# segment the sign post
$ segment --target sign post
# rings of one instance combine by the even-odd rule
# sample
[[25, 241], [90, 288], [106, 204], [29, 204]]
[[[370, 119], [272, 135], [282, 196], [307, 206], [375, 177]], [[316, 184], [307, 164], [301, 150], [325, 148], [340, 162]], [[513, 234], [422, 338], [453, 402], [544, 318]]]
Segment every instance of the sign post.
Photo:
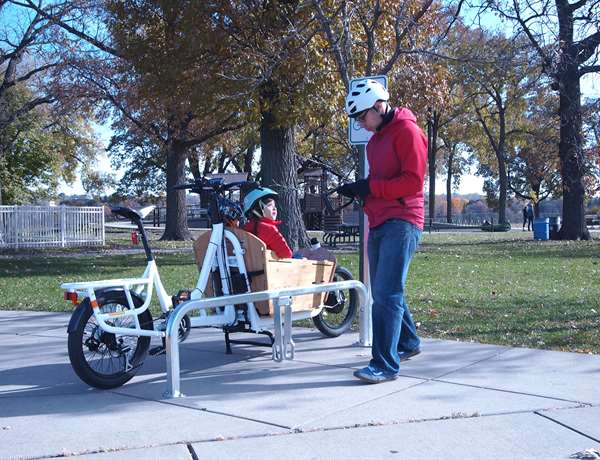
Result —
[[[361, 306], [359, 314], [359, 346], [372, 346], [372, 318], [371, 313], [372, 301], [367, 252], [368, 230], [368, 219], [361, 208], [359, 216], [359, 276], [361, 281], [367, 286], [368, 296], [367, 305]], [[365, 178], [369, 175], [368, 164], [366, 157], [366, 145], [371, 137], [372, 133], [363, 128], [356, 120], [349, 118], [349, 125], [348, 134], [350, 143], [357, 146], [359, 153], [359, 178]], [[350, 83], [350, 91], [357, 87], [356, 85], [369, 79], [375, 80], [379, 82], [387, 89], [387, 76], [370, 76], [352, 79]]]

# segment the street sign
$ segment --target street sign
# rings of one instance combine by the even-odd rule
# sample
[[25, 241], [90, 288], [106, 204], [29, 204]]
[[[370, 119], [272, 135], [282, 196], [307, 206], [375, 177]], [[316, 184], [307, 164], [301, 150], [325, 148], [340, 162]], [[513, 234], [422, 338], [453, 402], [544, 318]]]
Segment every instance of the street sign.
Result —
[[[361, 126], [359, 122], [349, 117], [349, 128], [348, 132], [349, 136], [349, 142], [354, 145], [359, 144], [367, 144], [372, 134]], [[383, 74], [378, 76], [369, 76], [352, 79], [350, 83], [350, 91], [354, 89], [360, 83], [370, 79], [375, 80], [382, 84], [387, 90], [387, 77]]]

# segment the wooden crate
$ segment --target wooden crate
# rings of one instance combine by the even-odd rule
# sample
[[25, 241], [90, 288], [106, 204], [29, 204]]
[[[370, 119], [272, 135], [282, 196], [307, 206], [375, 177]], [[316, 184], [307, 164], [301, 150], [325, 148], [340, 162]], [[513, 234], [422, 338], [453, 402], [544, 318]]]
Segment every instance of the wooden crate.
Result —
[[[309, 286], [329, 282], [333, 279], [335, 268], [335, 263], [327, 260], [321, 261], [298, 259], [278, 259], [265, 245], [261, 240], [252, 234], [240, 229], [233, 229], [245, 251], [244, 258], [247, 271], [254, 274], [251, 277], [251, 292], [256, 292], [269, 289], [279, 289]], [[322, 303], [325, 294], [310, 294], [293, 297], [292, 311], [304, 311], [319, 307]], [[195, 260], [200, 270], [208, 245], [211, 232], [205, 232], [194, 243]], [[274, 311], [272, 301], [264, 301], [255, 303], [257, 310], [261, 316], [272, 316]], [[210, 279], [204, 295], [208, 297], [214, 296]], [[232, 246], [228, 244], [228, 254], [233, 256]]]
[[[269, 259], [267, 263], [267, 272], [266, 276], [268, 289], [280, 289], [298, 287], [305, 287], [330, 282], [332, 279], [335, 268], [335, 263], [328, 261], [319, 261], [295, 259]], [[324, 294], [310, 294], [293, 297], [292, 311], [304, 311], [319, 307], [322, 303]], [[271, 301], [267, 307], [269, 308], [268, 314], [272, 315], [274, 311]], [[267, 305], [264, 305], [260, 308], [265, 309]]]

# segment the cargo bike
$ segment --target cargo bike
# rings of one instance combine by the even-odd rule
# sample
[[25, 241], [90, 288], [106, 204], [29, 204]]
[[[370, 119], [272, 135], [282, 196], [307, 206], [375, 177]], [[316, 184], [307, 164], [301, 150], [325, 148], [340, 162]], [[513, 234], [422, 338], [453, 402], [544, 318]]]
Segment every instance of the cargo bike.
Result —
[[[221, 178], [200, 178], [193, 183], [176, 186], [196, 193], [209, 193], [212, 229], [195, 240], [194, 249], [199, 274], [195, 288], [170, 296], [163, 286], [143, 223], [144, 217], [151, 211], [151, 207], [138, 211], [125, 207], [112, 208], [112, 212], [133, 222], [137, 227], [147, 260], [147, 266], [141, 277], [61, 284], [66, 298], [76, 306], [68, 326], [68, 349], [71, 365], [80, 379], [95, 388], [108, 389], [122, 386], [135, 375], [148, 355], [167, 353], [167, 396], [179, 396], [179, 343], [186, 339], [192, 328], [212, 327], [221, 328], [225, 335], [226, 352], [231, 353], [231, 343], [264, 344], [256, 341], [231, 339], [230, 334], [238, 332], [262, 334], [268, 337], [275, 362], [293, 358], [295, 345], [291, 333], [292, 321], [312, 318], [315, 325], [325, 336], [335, 337], [349, 330], [359, 308], [362, 316], [368, 298], [365, 286], [352, 278], [349, 271], [336, 265], [334, 260], [277, 259], [256, 236], [227, 224], [232, 221], [231, 211], [237, 205], [225, 196], [232, 187], [252, 187], [257, 185], [247, 182], [225, 184]], [[155, 291], [161, 314], [154, 319], [149, 307]], [[162, 339], [162, 345], [150, 350], [151, 337]]]

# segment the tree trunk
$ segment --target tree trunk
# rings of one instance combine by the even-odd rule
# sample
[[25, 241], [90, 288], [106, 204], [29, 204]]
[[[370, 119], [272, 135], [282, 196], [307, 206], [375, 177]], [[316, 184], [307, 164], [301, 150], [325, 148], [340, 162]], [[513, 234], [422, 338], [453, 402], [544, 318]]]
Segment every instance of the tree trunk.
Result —
[[209, 149], [205, 154], [205, 161], [203, 169], [203, 176], [206, 176], [212, 172], [213, 155], [212, 150], [213, 149]]
[[302, 216], [298, 194], [298, 185], [295, 158], [294, 127], [276, 127], [273, 114], [268, 111], [262, 113], [260, 133], [262, 154], [261, 165], [262, 184], [271, 188], [279, 193], [278, 202], [279, 219], [283, 222], [279, 228], [290, 246], [294, 250], [303, 247], [307, 247], [309, 243]]
[[167, 147], [167, 206], [165, 230], [160, 240], [186, 240], [191, 239], [191, 234], [188, 228], [187, 221], [186, 196], [185, 190], [173, 190], [174, 186], [185, 182], [185, 164], [187, 156], [185, 148], [175, 142], [170, 142]]
[[499, 189], [498, 212], [498, 223], [503, 224], [507, 223], [506, 216], [507, 187], [508, 181], [506, 165], [503, 155], [497, 155], [498, 162], [499, 178]]
[[559, 238], [565, 240], [589, 239], [590, 237], [585, 221], [584, 199], [585, 191], [582, 178], [584, 174], [583, 167], [584, 163], [582, 147], [582, 128], [580, 79], [577, 60], [577, 50], [573, 43], [573, 16], [568, 4], [557, 2], [559, 25], [559, 40], [561, 44], [561, 54], [556, 76], [558, 81], [559, 96], [560, 134], [559, 150], [563, 191], [563, 215], [562, 226], [559, 232]]
[[540, 202], [544, 199], [540, 197], [541, 181], [535, 184], [531, 184], [531, 188], [533, 193], [534, 193], [537, 198], [534, 202], [533, 206], [534, 212], [534, 218], [538, 218], [539, 217], [540, 209]]
[[436, 168], [437, 135], [439, 120], [439, 116], [438, 111], [434, 110], [429, 112], [431, 114], [427, 122], [428, 141], [428, 162], [429, 184], [429, 213], [430, 221], [435, 218], [435, 190]]
[[188, 162], [193, 176], [195, 180], [201, 179], [200, 166], [200, 157], [203, 151], [201, 144], [200, 146], [195, 147], [194, 151], [188, 154]]
[[447, 223], [452, 223], [452, 189], [453, 163], [455, 148], [453, 145], [449, 150], [448, 160], [447, 165], [447, 170], [446, 193], [447, 215]]
[[221, 174], [225, 172], [226, 167], [225, 163], [227, 158], [229, 157], [229, 152], [223, 147], [219, 153], [218, 152], [217, 163], [217, 172]]
[[248, 180], [252, 180], [252, 165], [254, 158], [255, 145], [253, 144], [250, 146], [248, 146], [245, 152], [244, 157], [244, 161], [243, 172], [246, 172], [248, 175]]

